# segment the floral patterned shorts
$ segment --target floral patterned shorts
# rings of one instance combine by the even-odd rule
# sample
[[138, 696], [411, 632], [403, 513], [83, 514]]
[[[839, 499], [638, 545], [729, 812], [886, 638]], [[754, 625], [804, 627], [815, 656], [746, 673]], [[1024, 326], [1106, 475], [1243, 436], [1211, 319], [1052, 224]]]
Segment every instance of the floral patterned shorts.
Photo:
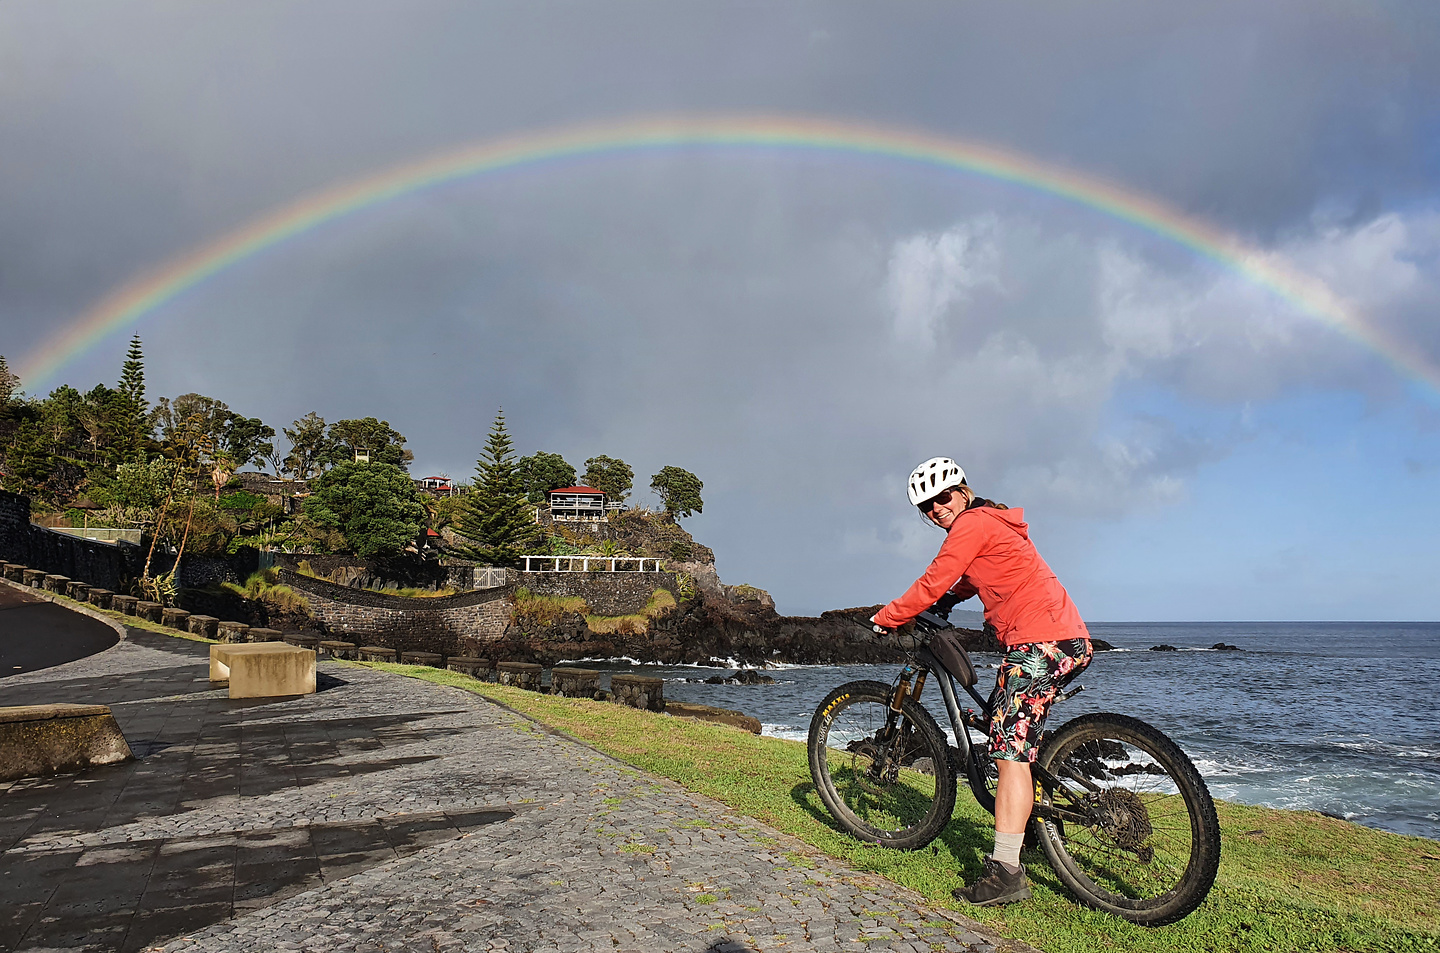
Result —
[[1010, 647], [1001, 663], [995, 688], [990, 698], [993, 714], [990, 727], [989, 754], [998, 760], [1035, 762], [1049, 709], [1061, 690], [1088, 666], [1094, 654], [1090, 639], [1073, 639], [1061, 641], [1018, 644]]

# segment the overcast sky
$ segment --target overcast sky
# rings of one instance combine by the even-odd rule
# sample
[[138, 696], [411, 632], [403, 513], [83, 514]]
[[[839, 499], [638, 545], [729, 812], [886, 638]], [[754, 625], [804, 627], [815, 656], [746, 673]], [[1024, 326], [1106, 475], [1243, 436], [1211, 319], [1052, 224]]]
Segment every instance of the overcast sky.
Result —
[[[721, 577], [770, 589], [783, 612], [806, 613], [891, 599], [922, 570], [942, 539], [905, 502], [905, 475], [927, 456], [953, 455], [982, 494], [1024, 507], [1038, 545], [1089, 620], [1440, 619], [1440, 397], [1364, 347], [1239, 276], [1158, 237], [1071, 202], [973, 176], [881, 160], [769, 150], [689, 150], [577, 160], [467, 179], [370, 208], [243, 261], [107, 339], [29, 391], [115, 381], [131, 329], [143, 337], [151, 398], [198, 390], [279, 428], [313, 409], [328, 419], [377, 415], [409, 437], [416, 473], [469, 477], [491, 419], [502, 404], [520, 452], [621, 456], [636, 469], [638, 501], [661, 465], [686, 467], [704, 480], [705, 511], [685, 524], [716, 552]], [[0, 7], [0, 350], [15, 366], [115, 287], [312, 191], [467, 144], [557, 127], [661, 115], [777, 114], [897, 127], [991, 144], [1148, 194], [1314, 274], [1427, 365], [1440, 367], [1440, 7], [1433, 3], [781, 3], [99, 3], [9, 0]]]

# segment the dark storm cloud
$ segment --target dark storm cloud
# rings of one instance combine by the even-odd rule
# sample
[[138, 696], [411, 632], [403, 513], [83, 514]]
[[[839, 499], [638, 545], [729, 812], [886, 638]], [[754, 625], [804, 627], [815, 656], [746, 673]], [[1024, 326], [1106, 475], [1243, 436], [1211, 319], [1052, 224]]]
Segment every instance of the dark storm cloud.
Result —
[[[252, 259], [160, 309], [142, 325], [155, 393], [203, 390], [279, 427], [304, 413], [383, 416], [409, 436], [420, 468], [467, 474], [495, 408], [503, 403], [522, 449], [625, 456], [645, 483], [662, 464], [687, 466], [705, 479], [707, 507], [694, 529], [720, 552], [722, 574], [775, 588], [789, 609], [871, 601], [904, 580], [911, 562], [875, 572], [879, 553], [921, 558], [934, 545], [895, 492], [911, 462], [956, 444], [988, 485], [1080, 519], [1181, 498], [1188, 476], [1245, 437], [1241, 427], [1201, 436], [1182, 424], [1116, 409], [1117, 390], [1138, 383], [1221, 404], [1268, 398], [1298, 384], [1331, 388], [1378, 377], [1373, 357], [1240, 280], [1092, 213], [974, 179], [884, 164], [760, 154], [672, 155], [523, 171], [458, 183], [364, 212]], [[0, 348], [12, 361], [119, 282], [308, 191], [464, 143], [562, 123], [660, 113], [785, 112], [904, 126], [994, 143], [1126, 183], [1292, 256], [1362, 302], [1397, 335], [1434, 355], [1437, 234], [1432, 213], [1440, 138], [1440, 19], [1429, 4], [1353, 7], [1296, 2], [1265, 4], [936, 4], [886, 8], [828, 4], [218, 4], [187, 6], [20, 3], [0, 6]], [[115, 377], [118, 339], [69, 371], [77, 384]], [[936, 418], [953, 405], [970, 410], [960, 427]]]

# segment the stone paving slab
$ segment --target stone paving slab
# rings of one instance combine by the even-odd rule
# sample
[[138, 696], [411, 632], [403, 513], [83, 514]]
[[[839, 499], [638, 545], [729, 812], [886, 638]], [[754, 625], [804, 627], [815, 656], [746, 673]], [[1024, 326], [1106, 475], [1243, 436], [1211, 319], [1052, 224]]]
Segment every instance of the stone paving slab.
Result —
[[4, 681], [12, 705], [57, 700], [111, 705], [139, 759], [129, 764], [0, 786], [0, 950], [55, 949], [204, 951], [305, 950], [709, 951], [992, 950], [1000, 943], [975, 924], [875, 876], [861, 874], [797, 841], [670, 782], [644, 774], [467, 692], [361, 668], [321, 662], [319, 693], [297, 699], [232, 701], [208, 687], [207, 646], [131, 629], [129, 638], [98, 656]]

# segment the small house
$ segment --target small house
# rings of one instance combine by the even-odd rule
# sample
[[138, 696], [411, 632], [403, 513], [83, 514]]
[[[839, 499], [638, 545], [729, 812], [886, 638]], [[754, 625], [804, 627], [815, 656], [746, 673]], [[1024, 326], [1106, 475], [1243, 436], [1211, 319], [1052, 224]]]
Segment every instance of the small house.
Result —
[[415, 481], [416, 487], [420, 492], [437, 497], [449, 497], [455, 495], [456, 490], [450, 477], [442, 476], [430, 476]]
[[582, 485], [553, 489], [547, 495], [551, 518], [557, 520], [583, 520], [592, 521], [604, 519], [606, 514], [606, 497], [604, 492], [598, 489]]

